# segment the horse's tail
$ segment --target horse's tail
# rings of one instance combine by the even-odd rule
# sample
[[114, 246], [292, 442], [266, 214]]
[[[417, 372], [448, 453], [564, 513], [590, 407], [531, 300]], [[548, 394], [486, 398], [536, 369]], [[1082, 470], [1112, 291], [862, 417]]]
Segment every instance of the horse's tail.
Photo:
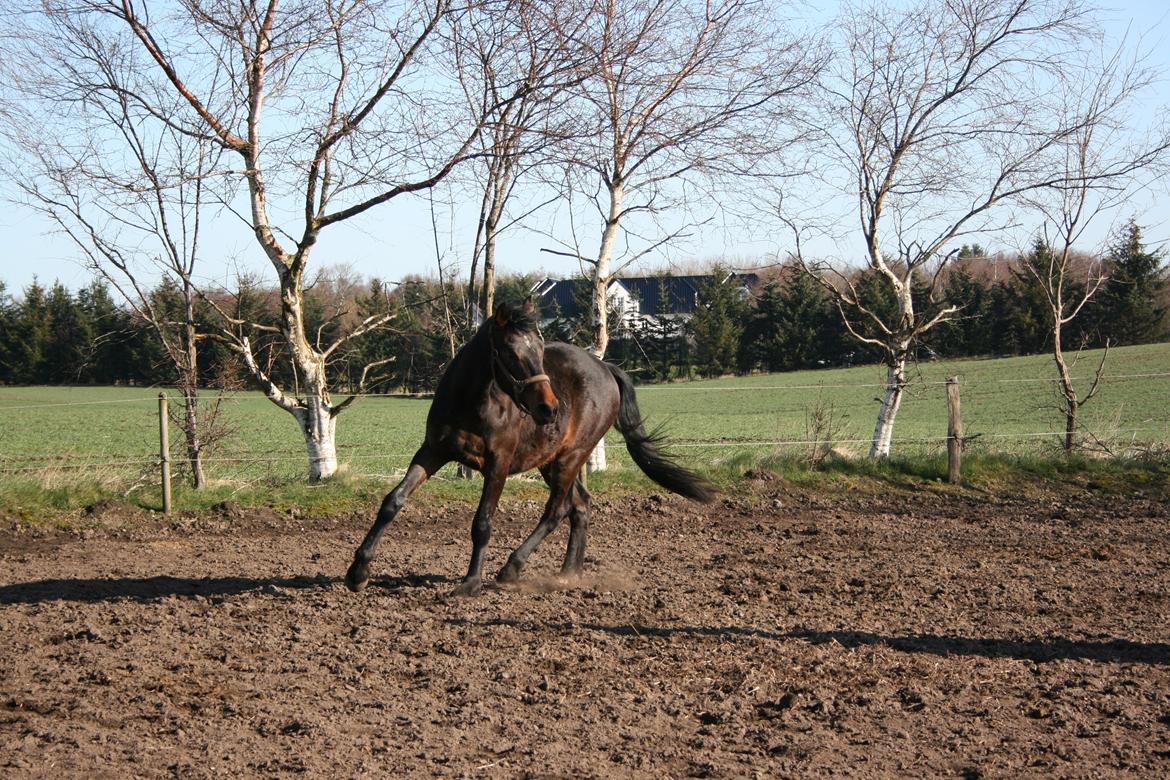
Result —
[[634, 385], [628, 375], [618, 367], [605, 363], [619, 385], [620, 405], [616, 426], [623, 436], [632, 459], [649, 478], [666, 489], [690, 499], [706, 503], [715, 499], [716, 489], [711, 483], [699, 475], [683, 467], [662, 452], [660, 448], [665, 438], [660, 428], [647, 433], [636, 400]]

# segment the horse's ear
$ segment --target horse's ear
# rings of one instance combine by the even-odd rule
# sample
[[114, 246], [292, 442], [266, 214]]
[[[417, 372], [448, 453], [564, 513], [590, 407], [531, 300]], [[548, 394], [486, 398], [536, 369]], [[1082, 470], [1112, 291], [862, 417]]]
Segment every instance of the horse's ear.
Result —
[[535, 305], [532, 296], [528, 296], [525, 300], [523, 306], [523, 312], [527, 314], [532, 314], [535, 310]]
[[494, 316], [495, 324], [500, 327], [506, 326], [509, 322], [511, 318], [511, 311], [506, 303], [502, 303], [497, 306]]

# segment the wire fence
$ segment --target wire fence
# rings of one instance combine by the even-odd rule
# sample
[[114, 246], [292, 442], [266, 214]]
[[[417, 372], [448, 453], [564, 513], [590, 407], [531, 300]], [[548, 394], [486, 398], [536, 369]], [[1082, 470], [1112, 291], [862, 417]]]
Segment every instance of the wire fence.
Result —
[[[870, 443], [882, 382], [782, 383], [768, 377], [755, 382], [736, 380], [639, 386], [638, 399], [651, 423], [664, 421], [673, 446], [690, 463], [713, 465], [744, 455], [801, 455], [832, 450], [844, 455], [863, 455]], [[112, 485], [134, 485], [159, 466], [157, 392], [40, 388], [0, 392], [0, 480], [34, 481], [49, 489], [87, 480]], [[226, 433], [202, 458], [209, 479], [233, 483], [304, 478], [308, 456], [295, 425], [259, 393], [205, 394], [200, 397], [204, 409], [219, 403]], [[967, 451], [1021, 454], [1055, 452], [1065, 433], [1055, 394], [1043, 386], [1054, 386], [1056, 379], [1029, 377], [984, 378], [960, 382]], [[1102, 454], [1129, 455], [1170, 450], [1170, 371], [1141, 371], [1104, 376], [1100, 396], [1084, 409], [1077, 434], [1084, 445]], [[426, 397], [368, 394], [368, 400], [351, 407], [339, 421], [338, 461], [352, 473], [381, 478], [402, 474], [421, 440], [428, 403]], [[922, 378], [909, 385], [894, 431], [893, 452], [906, 455], [943, 454], [948, 440], [945, 381]], [[172, 426], [170, 457], [178, 470], [184, 465], [186, 446], [178, 427]], [[617, 433], [607, 435], [611, 463], [623, 468], [625, 453]], [[85, 393], [121, 393], [123, 397], [89, 398]], [[1077, 379], [1085, 387], [1092, 377]]]

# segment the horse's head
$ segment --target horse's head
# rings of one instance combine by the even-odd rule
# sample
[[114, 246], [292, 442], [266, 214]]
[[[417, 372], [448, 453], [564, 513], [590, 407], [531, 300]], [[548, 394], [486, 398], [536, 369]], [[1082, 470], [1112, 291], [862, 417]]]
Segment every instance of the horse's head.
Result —
[[528, 299], [520, 308], [513, 308], [505, 304], [499, 304], [491, 321], [492, 371], [497, 384], [509, 395], [519, 408], [532, 416], [535, 422], [541, 425], [548, 424], [555, 418], [559, 402], [553, 391], [549, 377], [543, 372], [544, 342], [539, 330], [532, 301]]

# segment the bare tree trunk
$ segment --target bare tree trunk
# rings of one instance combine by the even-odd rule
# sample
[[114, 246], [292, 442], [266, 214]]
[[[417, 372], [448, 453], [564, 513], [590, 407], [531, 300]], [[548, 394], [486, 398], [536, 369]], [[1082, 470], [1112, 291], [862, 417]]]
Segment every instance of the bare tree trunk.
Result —
[[309, 481], [314, 482], [329, 478], [337, 471], [337, 460], [335, 439], [336, 419], [328, 388], [325, 355], [311, 345], [306, 336], [303, 305], [303, 288], [299, 272], [289, 271], [281, 274], [282, 331], [291, 351], [291, 358], [302, 385], [302, 397], [291, 411], [298, 423], [304, 436], [309, 459]]
[[[609, 337], [607, 292], [611, 280], [611, 263], [614, 245], [619, 231], [624, 193], [624, 188], [620, 178], [615, 178], [610, 187], [610, 205], [593, 273], [591, 311], [592, 341], [589, 352], [603, 360], [608, 345]], [[605, 470], [607, 466], [604, 436], [590, 455], [586, 467], [588, 473]]]
[[885, 391], [879, 411], [869, 453], [870, 458], [885, 458], [890, 455], [894, 425], [907, 382], [906, 377], [907, 351], [903, 349], [898, 351], [888, 366]]
[[306, 393], [303, 406], [293, 413], [301, 427], [305, 440], [309, 461], [309, 479], [312, 484], [333, 476], [338, 469], [335, 439], [336, 427], [336, 418], [332, 413], [327, 393], [317, 392]]
[[487, 211], [483, 229], [484, 247], [483, 288], [482, 294], [483, 306], [483, 314], [485, 318], [491, 315], [495, 307], [495, 282], [497, 237], [500, 222], [507, 199], [507, 194], [511, 184], [512, 168], [506, 161], [501, 161], [498, 167], [493, 171], [493, 177], [489, 184], [491, 191], [491, 202]]
[[1062, 329], [1058, 321], [1062, 313], [1058, 308], [1056, 312], [1057, 324], [1053, 330], [1054, 341], [1053, 346], [1053, 358], [1058, 370], [1060, 390], [1064, 405], [1063, 411], [1065, 415], [1065, 432], [1063, 442], [1063, 448], [1066, 455], [1072, 452], [1076, 444], [1076, 435], [1080, 402], [1063, 352], [1062, 341]]
[[611, 280], [611, 265], [614, 247], [620, 226], [624, 196], [624, 185], [618, 176], [609, 187], [610, 201], [606, 222], [603, 230], [592, 279], [591, 323], [592, 335], [590, 352], [600, 359], [604, 358], [609, 339], [607, 290]]
[[496, 242], [494, 230], [489, 230], [485, 243], [484, 250], [483, 285], [482, 296], [482, 316], [486, 318], [491, 316], [495, 306], [495, 256]]
[[202, 458], [202, 443], [198, 434], [199, 427], [198, 420], [198, 390], [192, 386], [183, 389], [185, 423], [184, 428], [188, 460], [192, 473], [192, 482], [195, 489], [202, 489], [206, 484]]
[[192, 482], [195, 489], [202, 489], [206, 483], [202, 460], [201, 426], [198, 411], [198, 357], [194, 305], [194, 291], [189, 284], [184, 284], [184, 299], [185, 317], [183, 337], [184, 362], [181, 388], [184, 400], [184, 421], [183, 428], [185, 436], [188, 460], [192, 474]]

